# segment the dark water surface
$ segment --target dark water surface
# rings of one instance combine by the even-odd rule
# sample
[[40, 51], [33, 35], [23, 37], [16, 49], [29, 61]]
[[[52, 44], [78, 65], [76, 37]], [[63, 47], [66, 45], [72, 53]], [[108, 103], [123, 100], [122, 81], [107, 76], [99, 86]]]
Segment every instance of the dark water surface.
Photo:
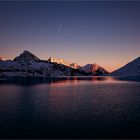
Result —
[[33, 79], [29, 78], [3, 79], [0, 80], [0, 138], [140, 138], [140, 78], [136, 77], [91, 77], [60, 77], [58, 78], [51, 78], [43, 79], [39, 78]]

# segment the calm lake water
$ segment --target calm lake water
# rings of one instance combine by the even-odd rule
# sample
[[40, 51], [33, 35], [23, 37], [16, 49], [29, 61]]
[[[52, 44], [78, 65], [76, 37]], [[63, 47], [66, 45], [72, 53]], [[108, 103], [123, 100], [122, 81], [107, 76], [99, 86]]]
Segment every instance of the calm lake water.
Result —
[[44, 79], [38, 78], [34, 79], [28, 78], [7, 79], [9, 80], [1, 79], [0, 82], [0, 138], [140, 138], [140, 78], [132, 77], [63, 77], [57, 78], [50, 78]]

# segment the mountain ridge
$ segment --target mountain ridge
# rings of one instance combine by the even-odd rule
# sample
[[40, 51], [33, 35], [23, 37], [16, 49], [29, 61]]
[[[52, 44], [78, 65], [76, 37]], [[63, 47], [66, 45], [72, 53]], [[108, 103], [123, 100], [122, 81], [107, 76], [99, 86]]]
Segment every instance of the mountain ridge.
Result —
[[[48, 59], [48, 61], [53, 63], [62, 64], [66, 66], [70, 67], [74, 69], [78, 69], [83, 71], [91, 75], [97, 75], [98, 73], [102, 74], [108, 74], [109, 72], [102, 67], [98, 65], [95, 63], [91, 64], [87, 64], [83, 66], [81, 66], [75, 63], [69, 63], [67, 62], [63, 59], [59, 59], [51, 57]], [[98, 72], [97, 74], [96, 72], [97, 70]]]
[[69, 63], [62, 59], [56, 59], [51, 57], [47, 60], [42, 60], [30, 52], [26, 50], [18, 56], [16, 57], [12, 60], [8, 60], [2, 59], [0, 56], [0, 76], [39, 76], [43, 77], [48, 76], [90, 76], [101, 75], [120, 76], [140, 76], [140, 57], [137, 58], [118, 69], [109, 74], [109, 72], [107, 71], [102, 67], [95, 63], [91, 64], [87, 64], [83, 66], [81, 66], [75, 63]]
[[[72, 68], [72, 66], [67, 66], [64, 64], [59, 63], [59, 64], [55, 62], [51, 62], [47, 60], [41, 60], [36, 56], [30, 52], [26, 50], [18, 56], [16, 57], [12, 60], [1, 61], [0, 64], [0, 76], [33, 76], [37, 77], [42, 76], [40, 77], [51, 76], [81, 76], [94, 75], [98, 75], [98, 73], [88, 73], [81, 69], [81, 67], [79, 68], [77, 64], [72, 62], [73, 66], [77, 66], [77, 70], [76, 68]], [[103, 74], [101, 71], [100, 74]], [[64, 60], [61, 61], [64, 62]]]
[[111, 75], [120, 76], [140, 76], [140, 57], [138, 57], [133, 60], [129, 62], [120, 68], [112, 72]]

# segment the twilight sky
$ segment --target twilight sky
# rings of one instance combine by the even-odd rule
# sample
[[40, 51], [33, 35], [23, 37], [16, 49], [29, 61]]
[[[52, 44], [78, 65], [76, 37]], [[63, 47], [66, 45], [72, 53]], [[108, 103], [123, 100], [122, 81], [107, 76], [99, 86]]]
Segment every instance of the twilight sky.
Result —
[[41, 2], [33, 1], [35, 2], [2, 2], [1, 0], [0, 5], [0, 56], [1, 56], [7, 59], [12, 59], [23, 51], [27, 49], [42, 59], [47, 59], [51, 56], [56, 58], [60, 58], [64, 59], [69, 62], [74, 62], [79, 64], [84, 65], [88, 63], [96, 63], [102, 66], [108, 70], [112, 71], [120, 67], [139, 56], [140, 56], [140, 1], [136, 1], [134, 2], [130, 1], [106, 2], [101, 1], [97, 2], [93, 1], [87, 2], [82, 1], [72, 2], [64, 1], [66, 2], [55, 1], [49, 2], [45, 1]]

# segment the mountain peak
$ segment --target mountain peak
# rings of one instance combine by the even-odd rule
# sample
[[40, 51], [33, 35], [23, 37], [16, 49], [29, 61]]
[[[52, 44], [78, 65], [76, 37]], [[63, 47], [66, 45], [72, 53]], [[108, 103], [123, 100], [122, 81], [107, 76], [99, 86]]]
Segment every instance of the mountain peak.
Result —
[[26, 65], [27, 64], [31, 64], [31, 63], [39, 61], [40, 59], [33, 54], [26, 50], [25, 51], [15, 58], [14, 61], [15, 61], [22, 64]]
[[87, 64], [80, 69], [84, 71], [87, 73], [92, 73], [93, 75], [98, 74], [107, 74], [108, 73], [104, 68], [100, 66], [95, 63], [91, 64]]
[[23, 54], [33, 54], [27, 50], [25, 50], [24, 49]]

